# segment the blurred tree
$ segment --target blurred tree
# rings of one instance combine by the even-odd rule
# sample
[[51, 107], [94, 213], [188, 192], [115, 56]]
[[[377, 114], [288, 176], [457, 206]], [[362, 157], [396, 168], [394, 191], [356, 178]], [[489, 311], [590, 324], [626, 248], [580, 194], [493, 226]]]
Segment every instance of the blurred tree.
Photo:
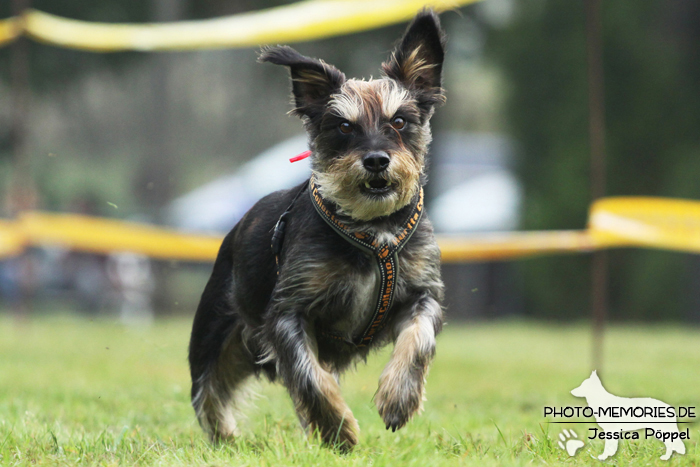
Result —
[[[700, 198], [700, 87], [700, 5], [697, 1], [621, 0], [603, 3], [604, 54], [608, 165], [608, 195], [644, 195]], [[590, 200], [584, 15], [582, 2], [540, 1], [516, 1], [515, 18], [509, 25], [489, 30], [487, 56], [501, 67], [508, 83], [506, 113], [509, 130], [520, 146], [519, 172], [525, 187], [523, 227], [527, 229], [583, 229]], [[678, 317], [685, 312], [684, 283], [692, 257], [688, 255], [634, 250], [611, 252], [611, 318], [659, 318]], [[527, 309], [534, 315], [563, 318], [587, 315], [589, 282], [588, 258], [579, 256], [530, 260], [520, 265], [525, 279]]]

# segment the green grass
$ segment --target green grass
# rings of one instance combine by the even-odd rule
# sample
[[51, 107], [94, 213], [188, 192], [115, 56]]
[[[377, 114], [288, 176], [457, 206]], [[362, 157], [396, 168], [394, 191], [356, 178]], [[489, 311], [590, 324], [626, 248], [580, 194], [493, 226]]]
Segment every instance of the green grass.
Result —
[[[563, 427], [575, 428], [583, 438], [588, 426], [547, 424], [542, 412], [545, 405], [584, 405], [568, 393], [589, 375], [590, 338], [587, 326], [560, 326], [515, 322], [448, 326], [438, 340], [438, 353], [428, 379], [425, 412], [396, 434], [386, 431], [373, 406], [372, 398], [387, 352], [376, 355], [342, 380], [344, 393], [361, 426], [360, 445], [353, 453], [343, 456], [304, 438], [286, 394], [279, 385], [257, 384], [258, 398], [248, 410], [242, 436], [235, 443], [213, 447], [205, 440], [189, 406], [186, 352], [190, 322], [184, 319], [165, 320], [146, 330], [133, 330], [105, 320], [88, 321], [69, 317], [40, 317], [24, 323], [5, 317], [0, 318], [0, 465], [275, 465], [431, 466], [436, 465], [601, 465], [593, 456], [602, 453], [603, 441], [590, 441], [573, 459], [557, 447], [557, 436]], [[627, 396], [651, 396], [675, 405], [700, 406], [700, 330], [669, 326], [613, 327], [607, 334], [603, 380], [610, 392]], [[658, 459], [665, 449], [659, 441], [621, 441], [618, 453], [606, 465], [696, 465], [700, 463], [700, 425], [690, 425], [691, 440], [686, 442], [687, 454], [665, 462]]]

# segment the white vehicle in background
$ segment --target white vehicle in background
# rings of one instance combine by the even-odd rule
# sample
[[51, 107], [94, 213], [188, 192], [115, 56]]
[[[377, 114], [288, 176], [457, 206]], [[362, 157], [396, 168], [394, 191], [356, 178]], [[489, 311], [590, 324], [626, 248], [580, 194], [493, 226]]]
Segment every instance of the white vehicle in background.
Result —
[[308, 178], [310, 174], [309, 158], [293, 163], [288, 162], [290, 158], [308, 149], [306, 135], [299, 135], [275, 145], [245, 164], [232, 174], [223, 176], [175, 199], [167, 208], [166, 217], [170, 225], [184, 231], [203, 233], [227, 233], [250, 208], [257, 200], [274, 191], [293, 187]]

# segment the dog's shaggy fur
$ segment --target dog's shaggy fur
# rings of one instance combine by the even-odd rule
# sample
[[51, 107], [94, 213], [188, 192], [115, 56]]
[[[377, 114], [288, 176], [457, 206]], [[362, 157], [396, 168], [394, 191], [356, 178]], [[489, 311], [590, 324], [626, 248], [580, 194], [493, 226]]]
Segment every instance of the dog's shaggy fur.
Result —
[[[366, 357], [370, 349], [394, 342], [394, 351], [380, 378], [375, 403], [387, 429], [398, 430], [422, 407], [424, 379], [435, 350], [435, 337], [442, 327], [443, 286], [440, 275], [439, 253], [429, 221], [424, 217], [395, 258], [400, 273], [393, 288], [393, 303], [381, 328], [366, 347], [351, 343], [370, 324], [377, 301], [379, 274], [375, 259], [349, 243], [322, 219], [302, 186], [265, 196], [245, 215], [224, 240], [194, 319], [189, 356], [192, 380], [192, 402], [201, 426], [214, 439], [231, 438], [238, 432], [235, 411], [240, 399], [242, 385], [250, 376], [264, 374], [272, 380], [281, 379], [294, 402], [301, 424], [311, 433], [318, 433], [324, 442], [348, 450], [358, 442], [358, 425], [340, 392], [339, 375], [353, 363]], [[396, 49], [383, 66], [383, 78], [369, 81], [350, 79], [332, 65], [304, 56], [287, 46], [264, 48], [259, 60], [290, 67], [295, 114], [302, 118], [309, 136], [314, 181], [326, 206], [351, 234], [372, 235], [381, 244], [390, 242], [401, 232], [425, 181], [424, 167], [431, 136], [429, 121], [436, 106], [444, 101], [441, 78], [445, 39], [436, 14], [425, 10], [416, 16]], [[271, 238], [281, 214], [290, 207], [284, 241], [278, 258], [271, 250]], [[327, 331], [342, 339], [327, 338]]]

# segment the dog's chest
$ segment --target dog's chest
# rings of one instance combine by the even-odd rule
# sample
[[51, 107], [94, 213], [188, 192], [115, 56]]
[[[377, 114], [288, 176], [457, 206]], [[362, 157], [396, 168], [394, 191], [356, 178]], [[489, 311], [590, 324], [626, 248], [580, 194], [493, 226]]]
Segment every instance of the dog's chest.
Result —
[[372, 319], [377, 304], [379, 292], [379, 269], [376, 265], [376, 259], [362, 256], [358, 261], [348, 262], [345, 258], [327, 257], [322, 261], [308, 261], [303, 264], [303, 270], [299, 272], [300, 286], [297, 297], [308, 304], [308, 311], [314, 321], [322, 328], [347, 337], [351, 337], [361, 333]]
[[[328, 261], [314, 269], [310, 282], [316, 285], [306, 289], [314, 295], [308, 297], [311, 304], [310, 310], [314, 318], [321, 327], [348, 338], [358, 336], [370, 323], [375, 315], [380, 299], [380, 270], [375, 257], [363, 256], [362, 264], [349, 264], [337, 259]], [[396, 264], [399, 268], [398, 275], [394, 277], [394, 307], [388, 311], [392, 313], [397, 303], [404, 301], [408, 290], [421, 273], [413, 269], [414, 263], [406, 258], [399, 258]]]
[[379, 290], [379, 269], [371, 266], [365, 273], [356, 273], [337, 278], [333, 284], [329, 284], [330, 289], [336, 288], [336, 293], [331, 293], [330, 297], [336, 296], [341, 299], [326, 304], [326, 312], [322, 320], [336, 332], [350, 337], [359, 334], [367, 325], [372, 318], [376, 307]]

